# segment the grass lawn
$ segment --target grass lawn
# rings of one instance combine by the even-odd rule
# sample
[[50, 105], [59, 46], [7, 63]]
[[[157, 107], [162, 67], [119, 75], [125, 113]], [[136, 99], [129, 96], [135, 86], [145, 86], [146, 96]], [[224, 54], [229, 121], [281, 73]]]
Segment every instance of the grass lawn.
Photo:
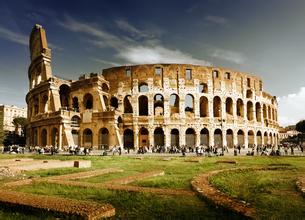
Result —
[[[270, 171], [253, 171], [229, 172], [222, 173], [212, 178], [212, 183], [221, 190], [230, 195], [247, 201], [254, 205], [258, 211], [259, 218], [278, 219], [305, 219], [305, 201], [295, 189], [295, 180], [297, 176], [305, 173], [305, 158], [289, 157], [274, 158], [270, 157], [240, 157], [202, 158], [200, 162], [189, 162], [189, 158], [173, 157], [168, 161], [164, 161], [162, 157], [145, 157], [141, 160], [131, 157], [109, 156], [105, 157], [93, 156], [82, 157], [70, 156], [55, 156], [37, 155], [32, 157], [38, 159], [51, 159], [68, 160], [83, 159], [92, 161], [92, 168], [88, 169], [66, 168], [26, 172], [26, 177], [35, 176], [44, 177], [101, 168], [119, 168], [125, 171], [120, 173], [113, 173], [77, 180], [94, 183], [100, 183], [141, 173], [146, 171], [163, 170], [166, 175], [134, 181], [131, 185], [147, 187], [179, 189], [186, 189], [191, 190], [190, 181], [198, 174], [212, 170], [224, 169], [238, 167], [256, 167], [280, 164], [289, 164], [286, 169]], [[148, 193], [137, 193], [107, 190], [103, 189], [89, 189], [45, 183], [36, 183], [36, 184], [19, 187], [18, 190], [31, 193], [50, 195], [54, 195], [82, 200], [111, 203], [116, 209], [115, 219], [233, 219], [241, 218], [210, 206], [197, 196], [181, 196], [159, 195]], [[0, 209], [0, 219], [23, 219], [23, 214], [18, 213], [14, 214], [6, 212]], [[219, 160], [236, 160], [237, 164], [214, 163]], [[0, 158], [11, 158], [11, 155], [0, 155]], [[8, 180], [0, 180], [2, 182]]]

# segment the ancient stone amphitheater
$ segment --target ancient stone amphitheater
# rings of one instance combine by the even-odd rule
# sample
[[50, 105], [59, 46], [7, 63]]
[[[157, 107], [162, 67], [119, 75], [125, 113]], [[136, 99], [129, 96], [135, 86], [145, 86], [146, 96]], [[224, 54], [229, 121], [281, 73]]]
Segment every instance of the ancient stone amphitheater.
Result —
[[31, 33], [30, 42], [31, 62], [28, 73], [30, 88], [26, 98], [28, 106], [28, 117], [29, 121], [27, 145], [32, 146], [43, 146], [50, 145], [60, 147], [75, 146], [92, 147], [96, 149], [111, 148], [116, 145], [136, 149], [143, 146], [186, 146], [191, 147], [200, 145], [213, 146], [228, 146], [241, 145], [247, 147], [265, 145], [277, 145], [278, 135], [277, 98], [264, 91], [262, 79], [256, 76], [227, 69], [186, 64], [157, 64], [126, 66], [115, 67], [103, 70], [101, 74], [93, 73], [81, 76], [78, 80], [65, 80], [52, 75], [51, 60], [51, 51], [48, 46], [44, 29], [37, 24]]

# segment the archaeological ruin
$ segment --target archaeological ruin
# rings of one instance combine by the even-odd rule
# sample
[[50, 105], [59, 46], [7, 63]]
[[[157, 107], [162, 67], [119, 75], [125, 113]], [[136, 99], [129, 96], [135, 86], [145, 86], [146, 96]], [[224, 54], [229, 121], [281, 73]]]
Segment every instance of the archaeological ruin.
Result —
[[96, 149], [110, 149], [114, 146], [137, 149], [144, 146], [186, 146], [191, 147], [200, 145], [213, 146], [227, 146], [231, 148], [236, 145], [241, 145], [247, 147], [266, 145], [276, 146], [278, 141], [278, 127], [277, 102], [276, 98], [264, 91], [262, 79], [253, 75], [223, 68], [184, 64], [153, 64], [122, 66], [105, 69], [100, 73], [93, 73], [80, 76], [78, 80], [68, 80], [56, 77], [52, 74], [51, 61], [51, 50], [48, 46], [45, 30], [39, 25], [35, 25], [30, 36], [30, 45], [31, 63], [28, 70], [29, 86], [29, 91], [26, 97], [29, 125], [27, 129], [27, 146], [54, 146], [64, 149], [70, 146], [92, 147]]

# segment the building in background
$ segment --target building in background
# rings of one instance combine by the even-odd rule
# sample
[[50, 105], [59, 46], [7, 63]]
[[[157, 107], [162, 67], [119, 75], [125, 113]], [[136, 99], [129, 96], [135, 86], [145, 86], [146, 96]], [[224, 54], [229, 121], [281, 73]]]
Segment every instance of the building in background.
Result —
[[51, 65], [51, 51], [48, 46], [45, 31], [39, 24], [33, 28], [30, 38], [30, 46], [31, 62], [28, 73], [29, 83], [29, 91], [26, 97], [28, 107], [27, 146], [55, 146], [61, 148], [72, 146], [92, 147], [96, 149], [110, 148], [116, 145], [128, 148], [138, 148], [146, 146], [183, 146], [192, 147], [200, 145], [213, 146], [227, 146], [231, 148], [238, 145], [248, 147], [266, 145], [276, 146], [278, 142], [278, 129], [277, 102], [276, 97], [269, 94], [263, 90], [262, 80], [256, 76], [223, 68], [184, 64], [157, 64], [126, 66], [122, 66], [106, 69], [100, 74], [94, 73], [82, 76], [77, 80], [66, 80], [53, 76]]
[[[6, 105], [0, 104], [0, 132], [14, 132], [16, 129], [15, 125], [13, 123], [14, 118], [21, 117], [27, 118], [27, 109], [25, 108], [21, 108], [14, 105]], [[20, 136], [21, 134], [21, 129], [17, 129], [18, 130], [17, 132]]]

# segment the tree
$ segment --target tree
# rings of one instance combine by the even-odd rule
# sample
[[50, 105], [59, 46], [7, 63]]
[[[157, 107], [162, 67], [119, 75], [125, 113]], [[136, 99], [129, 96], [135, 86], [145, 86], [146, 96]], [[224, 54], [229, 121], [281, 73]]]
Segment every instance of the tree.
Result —
[[298, 137], [300, 140], [301, 138], [301, 143], [303, 142], [305, 130], [305, 120], [303, 120], [299, 121], [296, 125], [296, 130], [302, 133], [303, 134], [299, 134]]
[[18, 129], [20, 126], [22, 130], [22, 134], [25, 134], [25, 128], [27, 124], [28, 123], [26, 118], [22, 117], [17, 117], [13, 119], [13, 123], [15, 127], [16, 128]]

